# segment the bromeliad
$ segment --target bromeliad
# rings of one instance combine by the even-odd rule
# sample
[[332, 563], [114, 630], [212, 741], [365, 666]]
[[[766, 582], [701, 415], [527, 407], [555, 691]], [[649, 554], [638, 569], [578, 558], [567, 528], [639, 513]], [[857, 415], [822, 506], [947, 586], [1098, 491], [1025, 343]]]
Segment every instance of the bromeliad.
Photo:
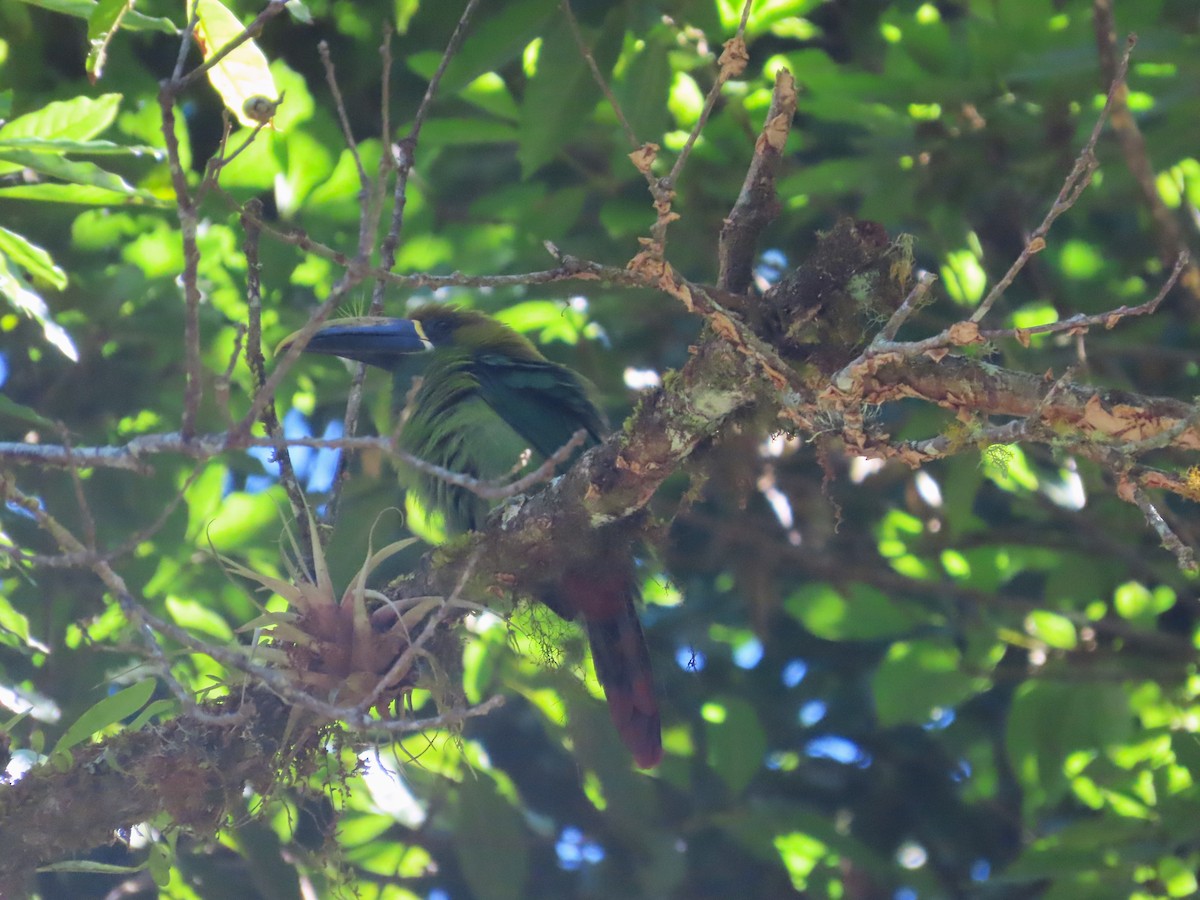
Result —
[[[481, 312], [433, 305], [416, 310], [409, 319], [366, 317], [329, 320], [313, 335], [304, 350], [363, 362], [394, 373], [392, 406], [394, 416], [404, 410], [410, 359], [422, 352], [428, 361], [398, 438], [401, 450], [445, 469], [485, 480], [503, 477], [527, 448], [545, 459], [561, 449], [581, 428], [594, 443], [605, 431], [603, 419], [578, 374], [545, 358], [526, 338]], [[662, 754], [659, 713], [653, 687], [649, 655], [635, 607], [636, 584], [627, 540], [597, 533], [587, 554], [574, 553], [552, 582], [537, 586], [536, 596], [563, 619], [582, 619], [616, 730], [641, 768], [657, 766]], [[401, 479], [422, 508], [441, 517], [445, 532], [454, 534], [482, 528], [491, 505], [468, 489], [428, 474], [402, 471]]]

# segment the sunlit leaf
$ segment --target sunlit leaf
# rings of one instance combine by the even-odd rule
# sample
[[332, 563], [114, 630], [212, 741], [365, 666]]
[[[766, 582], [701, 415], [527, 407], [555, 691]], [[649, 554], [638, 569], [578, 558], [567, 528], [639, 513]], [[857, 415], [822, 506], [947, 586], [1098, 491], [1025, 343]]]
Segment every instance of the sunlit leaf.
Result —
[[[272, 102], [279, 98], [267, 58], [252, 39], [239, 45], [208, 70], [207, 74], [210, 82], [239, 122], [250, 129], [256, 127], [261, 123], [247, 112], [246, 104], [255, 98], [263, 98]], [[206, 62], [214, 57], [224, 48], [244, 33], [245, 25], [219, 0], [198, 0], [196, 8], [198, 20], [196, 37]]]
[[153, 679], [146, 679], [123, 689], [103, 699], [84, 712], [64, 733], [55, 745], [52, 755], [68, 750], [84, 742], [95, 733], [105, 729], [136, 713], [148, 702], [154, 691], [156, 683]]
[[[52, 11], [90, 20], [98, 5], [96, 0], [20, 0], [30, 5], [41, 7]], [[155, 31], [173, 35], [179, 34], [179, 28], [169, 19], [161, 17], [152, 17], [134, 11], [127, 14], [122, 23], [123, 27], [132, 31]]]
[[109, 127], [115, 118], [122, 98], [120, 94], [110, 93], [95, 98], [77, 97], [70, 100], [52, 102], [41, 108], [12, 120], [0, 127], [0, 141], [8, 141], [18, 138], [33, 138], [39, 140], [68, 140], [85, 141], [94, 137]]
[[[556, 156], [564, 145], [572, 139], [591, 113], [593, 105], [601, 95], [590, 69], [581, 57], [569, 24], [560, 14], [547, 33], [538, 56], [536, 72], [529, 81], [522, 103], [517, 155], [524, 177], [528, 177]], [[624, 7], [617, 6], [609, 13], [600, 32], [588, 37], [596, 44], [589, 49], [602, 74], [610, 69], [619, 51], [624, 21]]]
[[119, 176], [103, 169], [91, 162], [69, 160], [58, 154], [11, 148], [0, 145], [0, 162], [5, 162], [73, 183], [103, 189], [114, 193], [113, 201], [134, 200], [156, 203], [158, 199], [153, 193], [133, 187]]
[[25, 277], [0, 247], [0, 295], [4, 296], [13, 307], [38, 322], [42, 329], [44, 338], [72, 361], [78, 361], [78, 353], [71, 338], [63, 328], [51, 318], [50, 311], [41, 295], [36, 292]]

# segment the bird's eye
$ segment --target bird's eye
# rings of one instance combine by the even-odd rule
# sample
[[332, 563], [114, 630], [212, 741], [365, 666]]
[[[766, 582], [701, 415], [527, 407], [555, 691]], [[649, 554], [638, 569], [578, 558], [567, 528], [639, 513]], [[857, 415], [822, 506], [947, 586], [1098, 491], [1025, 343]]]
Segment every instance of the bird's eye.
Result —
[[448, 341], [451, 335], [451, 324], [448, 320], [440, 318], [433, 318], [422, 323], [427, 337], [433, 344], [439, 344]]

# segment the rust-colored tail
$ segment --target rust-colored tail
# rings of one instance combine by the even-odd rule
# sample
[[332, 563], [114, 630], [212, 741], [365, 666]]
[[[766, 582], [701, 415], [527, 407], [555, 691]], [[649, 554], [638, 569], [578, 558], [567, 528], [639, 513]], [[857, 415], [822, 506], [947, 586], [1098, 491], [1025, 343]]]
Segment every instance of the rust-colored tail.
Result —
[[652, 768], [660, 762], [662, 755], [660, 716], [655, 693], [649, 652], [635, 606], [632, 573], [620, 566], [614, 571], [599, 573], [589, 565], [585, 571], [570, 571], [563, 578], [559, 589], [547, 603], [555, 612], [567, 618], [581, 617], [588, 637], [598, 678], [604, 689], [614, 727], [640, 768]]

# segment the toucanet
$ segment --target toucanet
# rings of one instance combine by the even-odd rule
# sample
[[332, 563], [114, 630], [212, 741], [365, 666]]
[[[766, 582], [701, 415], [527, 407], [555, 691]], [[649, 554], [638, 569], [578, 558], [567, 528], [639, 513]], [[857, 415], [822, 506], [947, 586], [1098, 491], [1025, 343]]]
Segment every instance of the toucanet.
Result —
[[[432, 304], [417, 310], [407, 319], [364, 317], [328, 320], [310, 339], [304, 350], [366, 363], [393, 373], [392, 415], [407, 414], [398, 437], [399, 449], [427, 462], [480, 479], [502, 478], [527, 449], [543, 459], [557, 452], [582, 428], [591, 442], [599, 442], [606, 428], [582, 378], [570, 369], [546, 359], [526, 338], [482, 312]], [[655, 767], [662, 757], [660, 718], [652, 680], [649, 654], [635, 607], [637, 589], [628, 539], [596, 531], [584, 553], [575, 550], [549, 583], [537, 586], [536, 597], [561, 617], [582, 620], [615, 727], [640, 768]], [[446, 534], [482, 529], [491, 504], [467, 489], [430, 475], [402, 470], [401, 479], [420, 507], [442, 519]], [[416, 395], [406, 400], [413, 354], [422, 354], [427, 362]]]

